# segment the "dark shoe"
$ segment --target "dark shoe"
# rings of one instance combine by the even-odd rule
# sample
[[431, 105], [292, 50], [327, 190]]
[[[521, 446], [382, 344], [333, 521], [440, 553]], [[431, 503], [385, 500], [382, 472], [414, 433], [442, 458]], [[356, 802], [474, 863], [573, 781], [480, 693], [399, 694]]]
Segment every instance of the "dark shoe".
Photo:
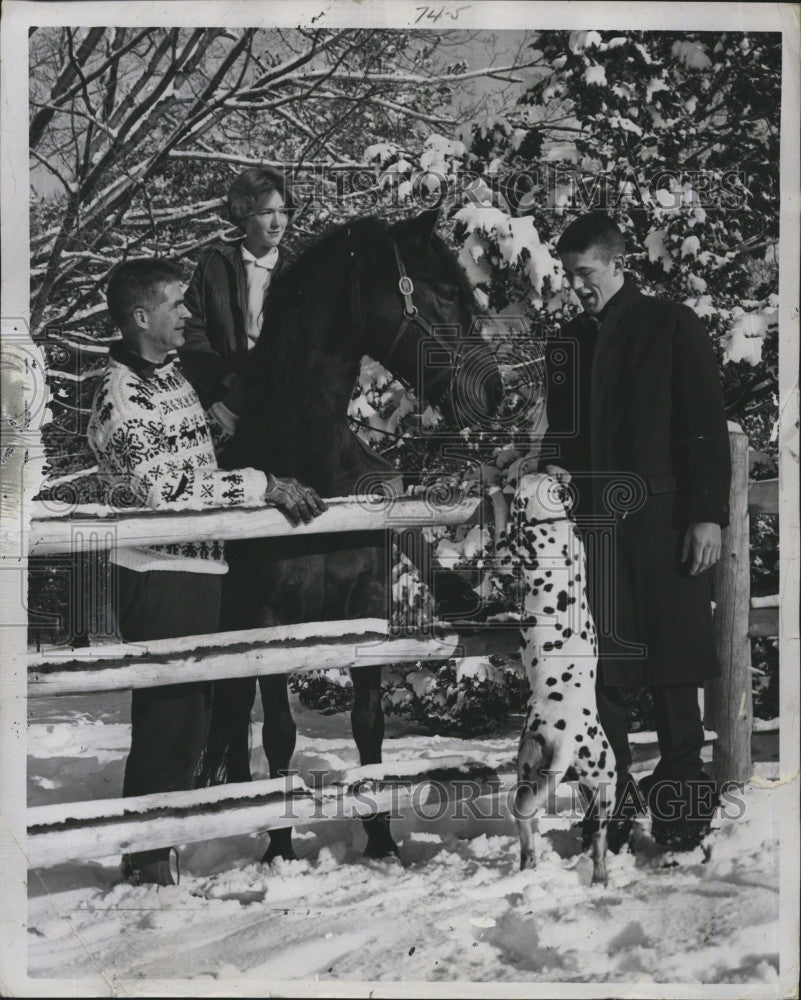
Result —
[[364, 856], [368, 858], [380, 859], [399, 855], [399, 849], [390, 832], [390, 822], [388, 813], [379, 813], [374, 816], [363, 820], [363, 827], [367, 835], [367, 843], [364, 850]]
[[652, 835], [657, 843], [672, 851], [690, 851], [701, 845], [711, 830], [711, 823], [720, 800], [716, 782], [702, 772], [699, 777], [652, 784], [649, 806], [652, 816]]
[[637, 787], [642, 800], [650, 809], [649, 799], [653, 790], [658, 783], [677, 780], [676, 776], [663, 769], [660, 761], [653, 773], [644, 777], [638, 782]]
[[180, 880], [178, 853], [175, 847], [160, 849], [123, 856], [122, 865], [123, 877], [133, 885], [148, 884], [155, 884], [161, 886], [178, 885]]
[[714, 780], [705, 772], [701, 770], [694, 774], [681, 776], [660, 769], [659, 764], [653, 773], [642, 778], [639, 782], [637, 786], [641, 796], [646, 802], [652, 791], [658, 782], [697, 782], [714, 783]]
[[710, 832], [712, 824], [708, 821], [701, 821], [679, 820], [671, 822], [657, 819], [652, 819], [652, 835], [655, 842], [667, 850], [674, 852], [688, 852], [694, 850], [701, 845]]

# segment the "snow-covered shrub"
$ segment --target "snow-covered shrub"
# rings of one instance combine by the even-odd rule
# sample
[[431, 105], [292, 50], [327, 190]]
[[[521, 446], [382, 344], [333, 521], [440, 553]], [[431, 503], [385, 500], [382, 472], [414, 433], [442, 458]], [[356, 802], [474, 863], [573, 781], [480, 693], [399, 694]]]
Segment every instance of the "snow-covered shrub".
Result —
[[395, 666], [385, 681], [384, 710], [389, 715], [402, 715], [435, 734], [457, 733], [471, 735], [489, 732], [505, 725], [510, 711], [520, 711], [518, 670], [498, 657], [466, 657], [461, 660], [436, 661], [424, 664]]
[[299, 700], [304, 706], [318, 711], [325, 715], [351, 710], [353, 692], [352, 683], [348, 671], [341, 669], [328, 669], [289, 674], [289, 688], [298, 694]]
[[[382, 705], [387, 716], [398, 716], [435, 734], [477, 735], [503, 727], [508, 722], [510, 713], [524, 712], [528, 696], [528, 683], [519, 661], [505, 662], [502, 658], [492, 656], [389, 666], [384, 669], [382, 687]], [[298, 694], [302, 704], [326, 715], [350, 710], [352, 703], [352, 682], [346, 670], [329, 670], [290, 675], [290, 688]]]

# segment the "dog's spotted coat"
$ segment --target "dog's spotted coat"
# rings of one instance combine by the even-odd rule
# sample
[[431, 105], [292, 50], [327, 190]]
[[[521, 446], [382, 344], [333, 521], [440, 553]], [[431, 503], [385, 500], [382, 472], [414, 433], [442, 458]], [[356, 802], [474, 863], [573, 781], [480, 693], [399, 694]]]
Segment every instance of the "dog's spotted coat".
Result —
[[513, 502], [506, 544], [510, 561], [521, 568], [525, 589], [521, 635], [521, 654], [531, 691], [518, 754], [518, 788], [515, 801], [515, 812], [521, 846], [521, 868], [535, 867], [533, 818], [545, 803], [550, 789], [554, 789], [571, 765], [578, 771], [580, 784], [597, 797], [601, 820], [593, 844], [593, 881], [606, 883], [606, 830], [615, 784], [615, 759], [597, 715], [595, 689], [598, 643], [586, 593], [586, 568], [583, 544], [565, 510], [562, 487], [548, 475], [536, 474], [522, 477]]

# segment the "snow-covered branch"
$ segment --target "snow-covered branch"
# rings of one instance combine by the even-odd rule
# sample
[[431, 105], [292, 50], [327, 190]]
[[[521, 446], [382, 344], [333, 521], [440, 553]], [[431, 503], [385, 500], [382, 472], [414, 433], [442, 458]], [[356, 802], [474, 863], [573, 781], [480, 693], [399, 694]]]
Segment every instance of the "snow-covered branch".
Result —
[[195, 217], [210, 211], [222, 208], [225, 203], [225, 198], [217, 198], [177, 208], [154, 208], [150, 211], [132, 211], [126, 214], [125, 223], [137, 223], [155, 220], [161, 223], [178, 221]]
[[[376, 96], [365, 97], [366, 102], [395, 112], [399, 112], [410, 117], [423, 121], [436, 127], [450, 126], [454, 125], [454, 119], [444, 115], [429, 114], [409, 107], [400, 103]], [[330, 91], [318, 91], [314, 97], [323, 100], [353, 100], [353, 95], [342, 92]]]
[[[192, 150], [174, 149], [169, 152], [169, 159], [186, 159], [203, 161], [224, 162], [245, 166], [269, 166], [279, 169], [285, 169], [291, 165], [284, 161], [280, 161], [249, 157], [241, 155], [218, 152], [208, 152], [204, 150]], [[357, 167], [366, 169], [367, 164], [362, 164], [352, 160], [342, 160], [337, 162], [321, 161], [309, 161], [304, 165], [310, 169], [318, 165], [329, 170], [349, 170]]]
[[411, 86], [429, 86], [436, 83], [457, 83], [463, 81], [528, 69], [541, 64], [538, 60], [495, 67], [491, 66], [480, 69], [451, 74], [441, 74], [433, 73], [429, 75], [393, 73], [362, 73], [315, 71], [310, 71], [300, 74], [294, 74], [294, 78], [310, 80], [326, 77], [339, 82], [366, 83], [405, 84]]
[[[107, 135], [112, 141], [116, 140], [116, 135], [114, 131], [97, 117], [88, 111], [76, 108], [73, 106], [66, 108], [56, 104], [31, 102], [35, 106], [50, 110], [55, 114], [64, 114], [71, 118], [78, 117], [87, 121], [92, 125]], [[34, 150], [31, 150], [32, 155], [37, 155]]]

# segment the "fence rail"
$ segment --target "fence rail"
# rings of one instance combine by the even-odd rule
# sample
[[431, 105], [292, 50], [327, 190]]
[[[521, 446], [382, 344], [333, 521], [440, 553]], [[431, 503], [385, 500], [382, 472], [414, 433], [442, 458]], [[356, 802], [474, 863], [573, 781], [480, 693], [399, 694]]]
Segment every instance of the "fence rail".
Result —
[[76, 505], [34, 502], [28, 545], [30, 557], [74, 553], [79, 541], [90, 540], [95, 549], [190, 542], [202, 538], [229, 540], [249, 538], [272, 538], [358, 531], [384, 531], [388, 529], [463, 524], [477, 511], [480, 498], [456, 498], [446, 503], [412, 497], [373, 497], [365, 496], [327, 499], [329, 508], [310, 523], [292, 527], [284, 515], [272, 507], [246, 508], [223, 508], [200, 511], [113, 511], [99, 505]]
[[479, 628], [464, 623], [459, 631], [446, 624], [427, 634], [393, 634], [385, 619], [350, 619], [337, 621], [226, 632], [164, 640], [88, 647], [82, 650], [55, 648], [28, 656], [28, 696], [68, 695], [174, 684], [179, 672], [182, 683], [336, 668], [355, 668], [399, 662], [438, 660], [491, 653], [511, 656], [519, 653], [519, 626], [514, 624]]
[[347, 769], [331, 775], [327, 785], [310, 788], [298, 775], [180, 792], [157, 793], [123, 799], [101, 800], [34, 807], [28, 810], [27, 862], [34, 867], [48, 867], [84, 858], [99, 858], [122, 853], [237, 835], [242, 829], [256, 831], [296, 824], [308, 825], [333, 819], [368, 817], [377, 811], [402, 808], [424, 783], [437, 782], [436, 794], [440, 796], [449, 781], [485, 781], [494, 777], [496, 772], [485, 764], [452, 754], [411, 761], [390, 762]]
[[[97, 505], [35, 504], [29, 539], [29, 554], [39, 556], [72, 553], [79, 543], [98, 551], [116, 546], [164, 544], [213, 537], [224, 539], [294, 536], [360, 530], [375, 531], [397, 528], [462, 524], [474, 515], [480, 501], [476, 498], [456, 500], [446, 507], [426, 500], [404, 497], [374, 501], [366, 498], [338, 498], [328, 501], [329, 509], [310, 524], [292, 527], [281, 513], [271, 508], [160, 512], [155, 511], [111, 512]], [[92, 647], [90, 653], [52, 651], [50, 658], [61, 663], [60, 672], [43, 670], [46, 657], [32, 656], [29, 660], [30, 693], [78, 693], [127, 687], [144, 687], [161, 683], [158, 669], [148, 670], [148, 682], [138, 682], [134, 674], [145, 669], [145, 660], [137, 653], [136, 667], [129, 661], [124, 669], [100, 661], [120, 657], [131, 661], [131, 644], [122, 644], [112, 649]], [[449, 642], [465, 648], [470, 656], [488, 652], [511, 653], [514, 626], [498, 627], [466, 630], [458, 643], [454, 635], [440, 636], [447, 649]], [[748, 483], [747, 506], [750, 513], [777, 514], [779, 499], [778, 478]], [[749, 607], [747, 635], [751, 638], [777, 637], [779, 633], [779, 607]], [[251, 634], [225, 633], [216, 646], [240, 647], [240, 652], [254, 655], [257, 666], [261, 663], [261, 630], [247, 630]], [[209, 656], [208, 647], [213, 644], [207, 635], [176, 641], [175, 653], [201, 659]], [[78, 675], [78, 666], [67, 666], [65, 655], [72, 661], [91, 660], [97, 676], [71, 691], [65, 677], [57, 679], [57, 673]], [[226, 676], [242, 676], [233, 662], [234, 652], [227, 657], [220, 653], [215, 660]], [[401, 644], [385, 650], [400, 660], [415, 658], [403, 655]], [[433, 651], [421, 645], [419, 659], [437, 659]], [[390, 633], [376, 621], [375, 627], [386, 641]], [[358, 664], [332, 661], [331, 666], [353, 666]], [[198, 664], [198, 679], [209, 679]], [[215, 659], [208, 658], [207, 669], [214, 670]], [[303, 664], [290, 669], [304, 670]]]

